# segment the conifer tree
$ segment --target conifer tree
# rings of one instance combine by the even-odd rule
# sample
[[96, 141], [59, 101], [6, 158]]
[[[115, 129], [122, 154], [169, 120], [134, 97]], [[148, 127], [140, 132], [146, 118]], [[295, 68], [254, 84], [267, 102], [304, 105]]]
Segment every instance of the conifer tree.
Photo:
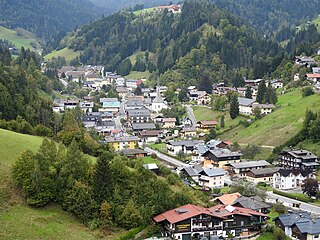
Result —
[[253, 99], [252, 98], [252, 92], [250, 86], [248, 86], [246, 87], [245, 98]]
[[232, 94], [230, 100], [230, 115], [231, 119], [235, 119], [239, 114], [239, 105], [238, 98], [237, 94]]
[[258, 91], [256, 101], [259, 103], [263, 103], [265, 96], [266, 91], [266, 87], [265, 80], [262, 80], [258, 87]]

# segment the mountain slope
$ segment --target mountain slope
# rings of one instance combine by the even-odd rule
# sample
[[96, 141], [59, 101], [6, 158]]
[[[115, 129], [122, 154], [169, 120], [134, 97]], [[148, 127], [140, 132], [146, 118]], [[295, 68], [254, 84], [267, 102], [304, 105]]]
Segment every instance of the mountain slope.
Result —
[[59, 33], [65, 34], [66, 31], [70, 31], [76, 26], [86, 23], [94, 19], [95, 16], [93, 3], [88, 0], [30, 0], [26, 1], [22, 0], [0, 0], [0, 24], [11, 29], [20, 27], [36, 34], [37, 36], [48, 39], [49, 37]]
[[[228, 12], [220, 9], [213, 4], [204, 1], [185, 1], [181, 14], [161, 13], [154, 13], [149, 16], [137, 16], [130, 12], [122, 11], [80, 28], [75, 31], [62, 42], [60, 49], [67, 46], [77, 51], [82, 51], [80, 58], [81, 62], [85, 63], [106, 65], [106, 69], [111, 71], [126, 72], [124, 68], [130, 67], [132, 63], [128, 63], [128, 57], [138, 51], [148, 51], [154, 57], [145, 56], [142, 60], [150, 72], [157, 69], [161, 74], [171, 70], [178, 71], [177, 75], [182, 80], [176, 83], [186, 85], [192, 82], [198, 82], [206, 71], [213, 74], [221, 69], [225, 69], [225, 77], [233, 78], [237, 81], [241, 81], [242, 77], [261, 77], [265, 74], [272, 71], [279, 63], [282, 51], [278, 44], [262, 37], [249, 27], [245, 26], [243, 22]], [[195, 66], [194, 73], [191, 77], [190, 70]], [[191, 79], [191, 82], [183, 82], [183, 79]], [[217, 59], [217, 63], [213, 63], [212, 59]]]

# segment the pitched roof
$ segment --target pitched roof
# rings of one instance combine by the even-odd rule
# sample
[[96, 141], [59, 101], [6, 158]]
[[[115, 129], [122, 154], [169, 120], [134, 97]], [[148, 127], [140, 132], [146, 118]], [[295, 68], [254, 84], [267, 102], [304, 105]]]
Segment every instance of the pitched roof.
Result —
[[247, 98], [239, 98], [241, 97], [238, 98], [239, 104], [239, 105], [246, 106], [248, 106], [255, 102], [255, 100]]
[[239, 169], [244, 168], [248, 168], [261, 167], [270, 166], [271, 164], [264, 160], [260, 160], [258, 161], [248, 161], [240, 162], [230, 163], [229, 165], [235, 168]]
[[313, 172], [309, 170], [290, 169], [280, 169], [278, 172], [280, 175], [286, 177], [290, 175], [290, 173], [291, 173], [296, 176], [300, 174], [305, 177], [306, 176], [307, 176]]
[[282, 154], [286, 153], [296, 158], [307, 159], [315, 159], [313, 158], [317, 159], [317, 156], [310, 152], [306, 150], [300, 149], [302, 150], [284, 150], [280, 153]]
[[255, 176], [259, 176], [272, 175], [277, 172], [278, 172], [280, 168], [278, 167], [268, 167], [270, 168], [254, 169], [249, 170], [249, 172], [252, 172]]
[[310, 219], [300, 218], [294, 225], [299, 229], [302, 234], [309, 234], [313, 235], [318, 234], [320, 233], [320, 218], [316, 219]]
[[280, 220], [282, 224], [286, 227], [290, 227], [294, 225], [298, 220], [302, 218], [307, 219], [311, 219], [311, 213], [306, 212], [302, 211], [299, 211], [299, 212], [284, 214], [280, 215], [273, 220], [273, 221]]
[[236, 200], [237, 199], [242, 196], [239, 192], [235, 192], [237, 193], [225, 194], [219, 197], [217, 197], [211, 200], [211, 202], [218, 201], [220, 201], [222, 204], [229, 205], [235, 202]]
[[242, 153], [238, 152], [232, 152], [231, 150], [227, 149], [215, 149], [213, 150], [209, 150], [205, 153], [202, 155], [206, 155], [208, 152], [217, 157], [221, 157], [219, 158], [226, 157], [239, 157], [243, 155]]
[[202, 171], [198, 174], [204, 175], [203, 174], [208, 176], [210, 177], [223, 176], [227, 173], [225, 171], [220, 168], [210, 169], [212, 168], [206, 168], [204, 167]]
[[153, 217], [154, 221], [158, 222], [158, 223], [163, 221], [166, 220], [172, 224], [175, 223], [182, 221], [201, 214], [205, 214], [223, 219], [224, 217], [218, 215], [213, 212], [212, 212], [205, 208], [198, 206], [190, 204], [185, 205], [168, 211]]
[[202, 120], [204, 121], [199, 121], [198, 124], [207, 125], [216, 125], [219, 123], [215, 120]]
[[231, 215], [239, 215], [251, 217], [252, 216], [259, 216], [266, 217], [268, 216], [264, 214], [253, 210], [248, 208], [237, 207], [229, 205], [225, 205], [219, 204], [221, 205], [212, 206], [214, 207], [209, 208], [210, 211], [215, 213], [222, 217], [227, 217]]
[[156, 127], [154, 123], [132, 123], [132, 129], [135, 130], [149, 130], [156, 129]]
[[176, 122], [176, 118], [163, 118], [162, 122]]
[[261, 201], [254, 197], [250, 197], [240, 196], [239, 198], [234, 201], [232, 205], [239, 204], [243, 207], [258, 211], [259, 210], [263, 208], [271, 208], [271, 205]]
[[124, 155], [127, 156], [131, 156], [137, 154], [147, 154], [147, 152], [141, 149], [124, 149], [119, 152], [119, 153]]
[[172, 140], [168, 142], [169, 145], [176, 146], [189, 146], [191, 147], [196, 145], [200, 142], [197, 140], [186, 140], [174, 141]]

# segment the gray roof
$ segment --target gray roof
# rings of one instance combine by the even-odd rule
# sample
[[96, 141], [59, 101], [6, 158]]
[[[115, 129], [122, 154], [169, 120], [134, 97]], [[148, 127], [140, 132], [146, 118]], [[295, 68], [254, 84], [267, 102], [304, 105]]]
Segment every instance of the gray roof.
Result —
[[134, 141], [138, 141], [139, 139], [138, 137], [134, 136], [126, 136], [124, 137], [106, 137], [105, 140], [107, 143], [118, 142], [123, 142]]
[[307, 159], [312, 159], [317, 158], [317, 156], [310, 152], [306, 150], [302, 150], [303, 149], [299, 150], [285, 150], [281, 153], [286, 153], [296, 158]]
[[271, 205], [264, 202], [259, 199], [258, 199], [254, 197], [249, 197], [241, 196], [232, 204], [230, 205], [240, 204], [242, 207], [251, 209], [256, 211], [265, 208], [271, 208]]
[[128, 116], [131, 117], [138, 117], [145, 116], [149, 117], [150, 115], [150, 111], [147, 109], [129, 109], [131, 110], [127, 110]]
[[238, 98], [239, 104], [239, 105], [246, 106], [248, 106], [255, 102], [253, 99], [245, 98], [239, 98], [241, 97]]
[[231, 157], [242, 156], [243, 154], [239, 152], [232, 152], [231, 150], [227, 149], [213, 149], [215, 150], [210, 150], [203, 154], [207, 154], [205, 153], [209, 152], [215, 156], [218, 157]]
[[275, 218], [274, 221], [278, 219], [279, 220], [280, 220], [285, 227], [290, 227], [294, 225], [298, 220], [302, 218], [305, 219], [311, 219], [311, 214], [307, 212], [300, 211], [300, 212], [293, 213], [283, 214]]
[[164, 103], [164, 101], [160, 94], [161, 93], [157, 93], [157, 95], [155, 99], [154, 98], [153, 103]]
[[144, 168], [151, 170], [157, 170], [160, 168], [156, 165], [158, 164], [152, 163], [148, 164], [144, 164], [144, 166], [143, 164]]
[[190, 146], [195, 146], [200, 142], [197, 140], [183, 140], [179, 141], [169, 141], [168, 144], [174, 146], [187, 146], [192, 147]]
[[261, 167], [270, 166], [271, 164], [264, 160], [259, 160], [261, 161], [248, 161], [242, 162], [230, 163], [231, 166], [238, 169], [244, 168], [248, 168]]
[[250, 172], [251, 172], [255, 175], [271, 175], [279, 171], [280, 168], [278, 167], [268, 167], [270, 168], [255, 169], [251, 169]]
[[195, 169], [192, 167], [185, 167], [184, 169], [189, 176], [193, 177], [194, 176], [198, 176], [199, 174], [199, 172]]
[[125, 155], [125, 156], [129, 156], [137, 154], [147, 154], [147, 152], [141, 149], [124, 149], [122, 150], [118, 153]]
[[132, 129], [135, 130], [149, 130], [156, 129], [156, 127], [154, 123], [132, 123]]
[[203, 174], [208, 176], [211, 177], [223, 176], [227, 173], [225, 171], [220, 168], [215, 168], [213, 169], [209, 168], [205, 168], [204, 166], [203, 171], [200, 172], [201, 176]]
[[300, 218], [295, 224], [300, 231], [300, 232], [304, 234], [304, 233], [313, 235], [318, 234], [320, 233], [320, 218], [316, 219], [312, 219]]

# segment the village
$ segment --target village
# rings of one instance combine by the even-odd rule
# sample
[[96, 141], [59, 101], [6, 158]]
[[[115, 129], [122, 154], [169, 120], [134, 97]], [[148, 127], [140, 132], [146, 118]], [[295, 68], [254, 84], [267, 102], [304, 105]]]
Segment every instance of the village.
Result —
[[[215, 189], [220, 189], [211, 202], [219, 203], [209, 209], [189, 204], [169, 211], [154, 217], [154, 222], [161, 226], [163, 236], [178, 239], [216, 239], [209, 236], [224, 237], [234, 236], [242, 239], [257, 236], [270, 218], [268, 214], [272, 209], [272, 204], [279, 203], [296, 212], [280, 215], [272, 220], [290, 237], [301, 236], [297, 239], [315, 239], [319, 238], [320, 220], [320, 207], [304, 206], [299, 199], [291, 200], [282, 192], [302, 194], [305, 181], [316, 178], [316, 171], [319, 166], [318, 157], [311, 152], [303, 149], [286, 149], [279, 154], [277, 162], [270, 163], [264, 159], [258, 160], [244, 158], [240, 149], [234, 148], [234, 143], [226, 139], [210, 138], [211, 134], [220, 124], [217, 119], [197, 121], [190, 106], [211, 107], [213, 96], [225, 96], [233, 92], [237, 93], [239, 114], [249, 116], [248, 122], [252, 121], [250, 117], [256, 115], [258, 109], [262, 117], [277, 110], [275, 105], [270, 103], [257, 103], [258, 86], [262, 82], [276, 91], [284, 87], [283, 81], [279, 79], [264, 80], [260, 79], [249, 80], [244, 78], [245, 87], [232, 88], [222, 83], [212, 85], [212, 94], [198, 90], [196, 86], [188, 86], [186, 93], [187, 101], [181, 105], [187, 110], [182, 115], [177, 112], [169, 113], [175, 104], [166, 99], [167, 86], [161, 86], [159, 80], [155, 87], [146, 87], [146, 79], [133, 80], [127, 79], [115, 73], [108, 72], [101, 66], [89, 66], [79, 67], [63, 66], [58, 72], [60, 80], [66, 87], [72, 84], [79, 85], [86, 95], [76, 98], [54, 99], [53, 111], [60, 114], [72, 109], [80, 109], [82, 114], [81, 120], [85, 128], [96, 133], [104, 144], [109, 144], [116, 152], [129, 158], [148, 159], [143, 166], [156, 174], [162, 175], [158, 164], [164, 164], [181, 177], [184, 184], [196, 190], [215, 193]], [[221, 195], [221, 189], [226, 189], [236, 181], [244, 181], [257, 186], [263, 186], [267, 191], [265, 201], [258, 196], [250, 197], [243, 196], [239, 193], [225, 193]], [[319, 84], [320, 69], [314, 66], [313, 72], [305, 75], [316, 92]], [[312, 65], [312, 59], [305, 57], [294, 57], [295, 64]], [[248, 89], [252, 92], [250, 98], [246, 97]], [[177, 97], [182, 90], [176, 89], [175, 93]]]

